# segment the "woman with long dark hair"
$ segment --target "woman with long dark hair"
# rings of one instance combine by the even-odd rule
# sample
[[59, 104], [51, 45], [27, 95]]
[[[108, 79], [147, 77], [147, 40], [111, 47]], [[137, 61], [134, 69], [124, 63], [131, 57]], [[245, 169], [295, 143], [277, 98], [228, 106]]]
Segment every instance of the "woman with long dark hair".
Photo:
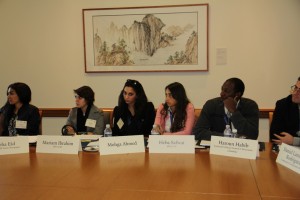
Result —
[[191, 134], [194, 123], [195, 116], [194, 111], [194, 107], [187, 97], [186, 92], [182, 84], [177, 82], [175, 82], [170, 84], [165, 87], [165, 103], [161, 104], [157, 110], [156, 115], [155, 121], [156, 127], [156, 131], [162, 135], [187, 135]]
[[7, 100], [6, 105], [2, 107], [0, 116], [2, 129], [0, 128], [1, 132], [0, 135], [5, 136], [30, 135], [36, 135], [40, 134], [39, 128], [41, 120], [39, 113], [39, 109], [35, 106], [30, 104], [31, 98], [31, 89], [27, 84], [19, 82], [15, 82], [17, 83], [10, 84], [7, 89]]
[[128, 79], [125, 83], [123, 88], [120, 93], [118, 101], [118, 106], [115, 107], [113, 113], [113, 126], [112, 130], [113, 132], [113, 136], [138, 135], [143, 135], [146, 137], [148, 137], [151, 131], [154, 122], [155, 114], [155, 110], [152, 102], [148, 102], [148, 100], [142, 85], [136, 80]]

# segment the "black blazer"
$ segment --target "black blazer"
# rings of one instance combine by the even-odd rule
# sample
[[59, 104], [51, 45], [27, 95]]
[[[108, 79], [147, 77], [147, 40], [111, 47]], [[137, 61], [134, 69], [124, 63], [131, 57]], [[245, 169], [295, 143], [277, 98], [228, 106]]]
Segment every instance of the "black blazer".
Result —
[[276, 106], [273, 115], [273, 117], [270, 129], [270, 139], [274, 139], [277, 138], [273, 135], [274, 133], [278, 134], [282, 132], [286, 132], [294, 136], [297, 136], [296, 133], [300, 129], [299, 124], [299, 111], [298, 104], [292, 102], [292, 95], [290, 95], [285, 98], [281, 99], [276, 102]]
[[[40, 134], [39, 132], [39, 128], [41, 120], [38, 108], [30, 104], [26, 105], [23, 105], [19, 110], [17, 114], [18, 118], [18, 120], [27, 121], [27, 128], [25, 129], [15, 129], [17, 130], [17, 134], [22, 135], [36, 135]], [[1, 111], [4, 117], [3, 126], [3, 131], [2, 136], [8, 136], [9, 134], [8, 130], [8, 126], [11, 114], [13, 111], [13, 106], [8, 105], [4, 107], [3, 106], [2, 111]]]
[[[136, 116], [132, 117], [130, 111], [126, 108], [123, 112], [119, 106], [115, 106], [113, 113], [113, 124], [114, 124], [112, 129], [113, 133], [113, 136], [117, 136], [136, 135], [143, 135], [147, 138], [151, 132], [153, 125], [155, 117], [155, 110], [154, 106], [152, 102], [148, 102], [145, 107], [143, 111], [141, 116]], [[120, 125], [123, 124], [123, 126]]]

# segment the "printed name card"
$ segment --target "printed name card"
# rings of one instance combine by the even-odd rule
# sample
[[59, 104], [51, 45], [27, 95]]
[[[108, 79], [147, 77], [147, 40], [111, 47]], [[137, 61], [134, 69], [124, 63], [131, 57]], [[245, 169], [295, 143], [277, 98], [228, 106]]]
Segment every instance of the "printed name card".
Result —
[[102, 137], [99, 139], [100, 149], [100, 155], [120, 154], [133, 153], [138, 153], [145, 152], [144, 138], [142, 134], [137, 136], [129, 136], [109, 137]]
[[39, 135], [37, 139], [37, 145], [36, 152], [39, 153], [49, 153], [68, 154], [78, 154], [79, 144], [79, 137], [67, 136], [55, 136]]
[[28, 137], [22, 137], [16, 136], [18, 137], [1, 137], [0, 142], [0, 155], [15, 154], [23, 153], [27, 153], [29, 152], [29, 148]]
[[194, 135], [150, 135], [148, 140], [149, 144], [148, 145], [149, 149], [149, 153], [189, 153], [194, 154], [195, 152], [195, 140]]
[[282, 143], [279, 153], [277, 157], [276, 162], [300, 174], [300, 149], [296, 147], [295, 147]]
[[235, 157], [241, 158], [252, 159], [256, 159], [257, 154], [258, 150], [258, 140], [254, 140], [235, 138], [222, 137], [216, 136], [211, 136], [210, 154], [212, 154]]

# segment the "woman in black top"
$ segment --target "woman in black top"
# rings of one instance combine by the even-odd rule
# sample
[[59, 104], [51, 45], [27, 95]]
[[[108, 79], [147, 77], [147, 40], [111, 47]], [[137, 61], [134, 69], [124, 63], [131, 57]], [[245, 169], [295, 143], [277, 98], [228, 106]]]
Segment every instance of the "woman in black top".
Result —
[[39, 127], [41, 119], [40, 117], [38, 108], [30, 104], [31, 98], [31, 91], [28, 85], [24, 83], [17, 82], [12, 84], [8, 86], [7, 93], [7, 102], [4, 107], [2, 107], [1, 111], [0, 118], [2, 122], [0, 123], [2, 126], [0, 130], [2, 129], [0, 135], [5, 136], [28, 135], [36, 135], [40, 134], [39, 131]]
[[112, 130], [113, 132], [113, 136], [138, 135], [143, 135], [146, 137], [148, 137], [151, 131], [152, 127], [154, 123], [155, 114], [155, 110], [152, 102], [149, 102], [142, 86], [138, 81], [129, 79], [126, 82], [119, 96], [118, 106], [115, 107], [113, 113], [113, 126]]

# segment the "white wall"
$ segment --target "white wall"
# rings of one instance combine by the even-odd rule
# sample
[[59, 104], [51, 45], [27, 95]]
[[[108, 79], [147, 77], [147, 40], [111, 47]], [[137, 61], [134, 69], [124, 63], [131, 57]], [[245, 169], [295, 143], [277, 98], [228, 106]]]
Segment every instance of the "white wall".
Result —
[[[207, 99], [218, 96], [224, 80], [233, 76], [240, 77], [246, 84], [245, 96], [256, 100], [260, 108], [274, 108], [276, 100], [288, 95], [289, 88], [300, 74], [299, 65], [300, 37], [300, 0], [209, 0], [205, 1], [187, 0], [155, 0], [149, 1], [111, 0], [107, 1], [91, 0], [0, 0], [0, 65], [1, 69], [0, 74], [0, 102], [6, 102], [6, 89], [9, 84], [16, 81], [21, 81], [29, 84], [33, 92], [32, 104], [42, 108], [68, 108], [74, 106], [73, 90], [83, 85], [90, 85], [96, 93], [96, 99], [95, 104], [100, 107], [114, 107], [117, 103], [117, 97], [126, 79], [130, 78], [139, 80], [143, 85], [149, 98], [156, 106], [164, 100], [164, 86], [177, 80], [184, 85], [191, 100], [197, 108], [201, 108]], [[90, 74], [84, 73], [84, 63], [82, 9], [87, 8], [99, 8], [185, 4], [197, 4], [200, 3], [209, 3], [209, 72], [180, 72], [114, 73], [102, 73]], [[57, 118], [44, 118], [43, 123], [43, 132], [50, 134], [58, 133], [65, 119]], [[226, 48], [228, 53], [227, 65], [216, 65], [216, 48]], [[260, 133], [266, 135], [268, 130], [267, 120], [260, 120]]]

